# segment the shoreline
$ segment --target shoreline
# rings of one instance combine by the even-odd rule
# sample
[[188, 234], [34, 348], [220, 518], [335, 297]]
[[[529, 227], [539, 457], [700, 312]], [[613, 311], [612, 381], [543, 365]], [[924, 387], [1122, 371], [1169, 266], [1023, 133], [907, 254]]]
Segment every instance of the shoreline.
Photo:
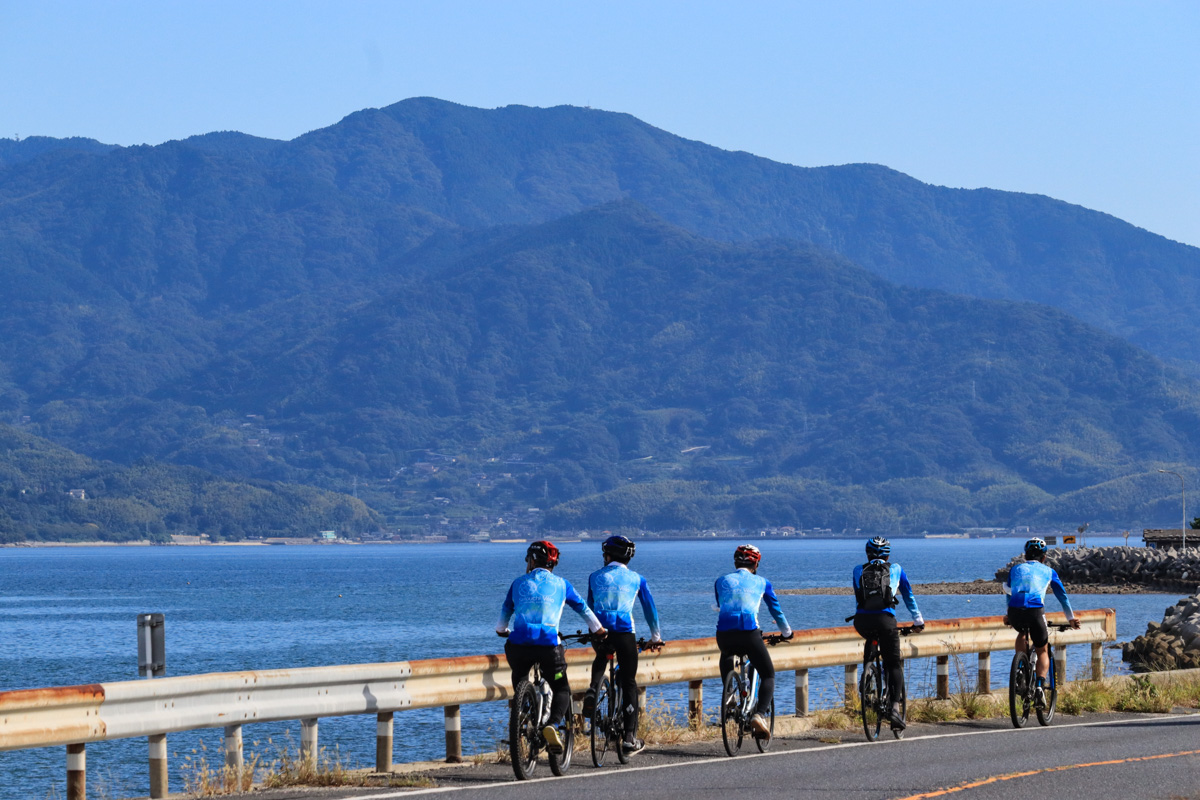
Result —
[[[1002, 595], [1001, 583], [994, 580], [978, 579], [974, 581], [952, 582], [938, 582], [913, 584], [914, 593], [918, 595]], [[1099, 594], [1153, 594], [1176, 595], [1179, 590], [1161, 586], [1149, 586], [1127, 583], [1075, 583], [1063, 581], [1068, 594], [1092, 595]], [[778, 594], [816, 596], [851, 596], [854, 590], [847, 586], [776, 590]]]

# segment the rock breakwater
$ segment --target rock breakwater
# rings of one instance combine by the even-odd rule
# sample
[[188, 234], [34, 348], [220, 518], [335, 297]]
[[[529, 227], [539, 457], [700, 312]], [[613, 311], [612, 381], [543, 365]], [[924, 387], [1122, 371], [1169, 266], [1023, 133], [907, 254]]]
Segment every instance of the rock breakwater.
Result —
[[1200, 596], [1194, 595], [1182, 599], [1173, 606], [1167, 608], [1161, 623], [1148, 622], [1146, 634], [1136, 637], [1133, 641], [1122, 644], [1122, 659], [1131, 664], [1135, 671], [1155, 671], [1167, 669], [1180, 669], [1200, 667]]

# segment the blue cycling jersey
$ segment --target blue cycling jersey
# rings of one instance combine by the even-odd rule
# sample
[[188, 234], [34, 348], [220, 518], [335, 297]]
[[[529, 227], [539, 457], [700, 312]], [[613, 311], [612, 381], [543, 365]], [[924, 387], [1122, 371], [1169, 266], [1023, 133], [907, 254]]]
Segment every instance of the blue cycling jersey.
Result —
[[601, 627], [598, 620], [569, 582], [542, 568], [537, 568], [513, 581], [503, 604], [496, 630], [501, 633], [508, 631], [510, 618], [512, 622], [510, 642], [521, 645], [546, 645], [555, 646], [559, 644], [558, 628], [564, 604], [568, 605], [587, 620], [590, 631], [595, 632]]
[[[896, 563], [889, 563], [889, 581], [893, 596], [898, 596], [902, 598], [915, 624], [919, 626], [924, 624], [923, 618], [913, 594], [911, 585], [902, 567]], [[852, 584], [857, 598], [861, 585], [861, 577], [865, 565], [859, 565], [854, 568], [852, 575]], [[856, 614], [874, 614], [885, 613], [895, 615], [894, 609], [872, 610], [865, 610], [860, 607], [856, 609]]]
[[1052, 589], [1063, 608], [1068, 620], [1073, 619], [1074, 615], [1062, 582], [1054, 569], [1039, 561], [1026, 561], [1013, 565], [1004, 583], [1003, 590], [1007, 598], [1007, 607], [1020, 608], [1044, 608], [1044, 599], [1047, 589]]
[[743, 568], [716, 579], [715, 592], [719, 610], [717, 631], [736, 630], [755, 630], [759, 628], [757, 616], [761, 603], [765, 599], [768, 609], [784, 636], [790, 635], [792, 631], [783, 613], [779, 602], [769, 581]]
[[587, 602], [605, 628], [613, 632], [636, 632], [632, 615], [634, 601], [639, 599], [653, 639], [660, 639], [659, 615], [645, 578], [619, 562], [614, 561], [590, 575]]

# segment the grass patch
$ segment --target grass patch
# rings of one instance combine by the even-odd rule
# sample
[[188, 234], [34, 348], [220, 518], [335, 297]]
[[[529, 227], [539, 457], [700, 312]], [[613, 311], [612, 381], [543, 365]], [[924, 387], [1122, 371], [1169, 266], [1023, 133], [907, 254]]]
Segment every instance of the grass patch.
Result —
[[648, 745], [668, 745], [711, 740], [717, 735], [718, 730], [714, 716], [703, 714], [698, 725], [694, 727], [683, 712], [660, 698], [652, 701], [647, 700], [647, 707], [643, 709], [639, 717], [638, 734]]
[[857, 710], [842, 708], [833, 708], [831, 709], [817, 709], [810, 716], [813, 722], [814, 728], [833, 730], [850, 730], [856, 728], [860, 722]]

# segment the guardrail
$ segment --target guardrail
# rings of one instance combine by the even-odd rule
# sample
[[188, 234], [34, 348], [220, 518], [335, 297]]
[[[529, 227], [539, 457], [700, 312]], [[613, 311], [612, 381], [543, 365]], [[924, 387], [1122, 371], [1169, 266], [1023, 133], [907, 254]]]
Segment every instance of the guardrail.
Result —
[[[301, 757], [316, 758], [319, 718], [373, 713], [377, 715], [377, 770], [388, 771], [392, 765], [394, 712], [422, 708], [444, 707], [447, 761], [461, 760], [461, 704], [507, 699], [511, 694], [510, 671], [502, 654], [388, 663], [208, 674], [138, 681], [0, 692], [0, 751], [67, 746], [67, 800], [84, 800], [86, 793], [86, 743], [148, 736], [151, 798], [167, 797], [167, 733], [223, 727], [226, 766], [242, 769], [242, 725], [263, 722], [301, 720]], [[902, 638], [901, 648], [904, 658], [937, 658], [937, 697], [949, 696], [948, 656], [977, 652], [979, 690], [990, 690], [990, 652], [1011, 649], [1014, 636], [998, 616], [929, 621], [924, 632]], [[862, 640], [851, 626], [797, 631], [794, 639], [770, 650], [777, 671], [795, 670], [797, 715], [809, 712], [808, 670], [821, 667], [844, 666], [847, 702], [856, 694], [857, 669], [862, 657]], [[702, 709], [701, 681], [719, 676], [719, 651], [713, 638], [669, 642], [668, 647], [640, 659], [638, 680], [641, 687], [688, 681], [690, 717], [699, 720]], [[1101, 642], [1116, 640], [1114, 610], [1080, 611], [1081, 629], [1051, 632], [1059, 675], [1066, 675], [1066, 644], [1092, 643], [1092, 679], [1102, 677]], [[586, 674], [594, 653], [581, 647], [567, 652], [567, 662], [576, 675]], [[1049, 622], [1062, 621], [1062, 615], [1049, 614]]]

